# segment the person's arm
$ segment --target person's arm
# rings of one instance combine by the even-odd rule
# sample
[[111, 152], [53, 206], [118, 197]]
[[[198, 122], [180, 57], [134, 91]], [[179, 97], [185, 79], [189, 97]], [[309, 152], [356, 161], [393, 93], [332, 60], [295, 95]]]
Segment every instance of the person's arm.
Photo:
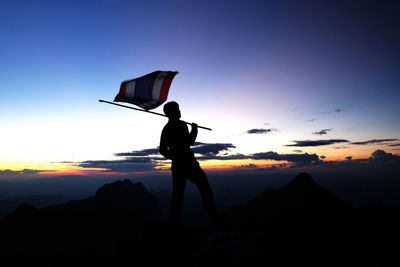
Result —
[[161, 155], [168, 159], [172, 159], [172, 153], [170, 151], [166, 141], [166, 134], [163, 129], [161, 136], [159, 151]]
[[193, 145], [197, 137], [198, 131], [198, 125], [196, 123], [192, 123], [191, 125], [192, 127], [191, 131], [189, 135], [189, 144], [190, 146]]

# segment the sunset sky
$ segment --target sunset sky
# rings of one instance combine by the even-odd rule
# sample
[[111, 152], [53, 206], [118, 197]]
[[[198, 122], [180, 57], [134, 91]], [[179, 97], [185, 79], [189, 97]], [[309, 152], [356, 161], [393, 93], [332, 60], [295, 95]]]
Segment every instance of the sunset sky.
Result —
[[[319, 165], [324, 163], [368, 159], [376, 149], [385, 157], [397, 157], [400, 153], [400, 60], [399, 3], [394, 1], [123, 1], [16, 1], [0, 0], [0, 176], [26, 174], [30, 175], [101, 173], [153, 172], [167, 169], [168, 165], [157, 152], [161, 130], [166, 122], [164, 118], [100, 103], [99, 99], [113, 101], [121, 82], [158, 70], [179, 71], [170, 88], [168, 99], [180, 103], [182, 119], [212, 128], [213, 132], [200, 129], [194, 150], [204, 168], [221, 170], [239, 168], [281, 168]], [[162, 113], [162, 106], [154, 110]]]

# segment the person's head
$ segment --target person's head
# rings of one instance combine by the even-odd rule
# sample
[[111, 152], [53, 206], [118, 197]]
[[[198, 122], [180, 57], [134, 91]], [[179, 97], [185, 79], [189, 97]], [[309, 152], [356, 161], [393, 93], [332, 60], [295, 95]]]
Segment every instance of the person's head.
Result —
[[173, 101], [166, 103], [163, 108], [164, 114], [170, 119], [178, 119], [182, 116], [181, 115], [179, 108], [179, 104], [177, 102]]

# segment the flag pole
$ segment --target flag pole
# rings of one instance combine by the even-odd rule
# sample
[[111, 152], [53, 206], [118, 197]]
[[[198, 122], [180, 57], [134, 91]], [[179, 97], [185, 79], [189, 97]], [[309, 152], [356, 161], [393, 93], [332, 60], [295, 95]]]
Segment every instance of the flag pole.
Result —
[[[99, 102], [104, 103], [106, 103], [122, 107], [131, 109], [148, 113], [165, 117], [167, 117], [166, 115], [159, 113], [151, 111], [149, 111], [142, 109], [129, 106], [123, 105], [108, 101], [99, 99]], [[197, 127], [200, 128], [207, 130], [212, 131], [212, 129], [207, 127], [199, 126]], [[185, 123], [189, 125], [193, 124], [191, 123], [181, 120]]]

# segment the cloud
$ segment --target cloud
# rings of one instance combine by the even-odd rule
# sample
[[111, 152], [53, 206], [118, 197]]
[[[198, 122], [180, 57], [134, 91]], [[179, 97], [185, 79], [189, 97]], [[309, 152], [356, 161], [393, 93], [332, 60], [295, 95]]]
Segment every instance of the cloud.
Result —
[[344, 111], [344, 110], [345, 109], [337, 108], [332, 111], [325, 111], [320, 113], [323, 114], [329, 114], [333, 112], [336, 113], [340, 113]]
[[310, 154], [306, 153], [302, 154], [279, 154], [275, 152], [271, 151], [270, 152], [266, 152], [256, 153], [251, 155], [251, 159], [264, 159], [280, 161], [287, 161], [293, 163], [297, 166], [308, 166], [316, 163], [320, 163], [319, 156], [316, 154]]
[[217, 155], [223, 152], [227, 152], [232, 148], [236, 148], [233, 144], [229, 143], [207, 143], [195, 142], [194, 146], [192, 149], [193, 152], [197, 154], [208, 155]]
[[386, 142], [397, 141], [400, 139], [372, 139], [370, 140], [358, 142], [353, 142], [350, 144], [359, 145], [364, 145], [380, 143]]
[[[215, 155], [219, 154], [223, 152], [228, 152], [231, 148], [235, 148], [234, 144], [228, 143], [209, 143], [195, 142], [193, 147], [192, 148], [193, 152], [197, 154], [201, 154], [208, 155], [210, 154]], [[151, 148], [149, 149], [145, 149], [136, 151], [128, 152], [116, 153], [113, 155], [120, 157], [141, 157], [156, 156], [160, 155], [159, 150], [159, 148]]]
[[[340, 166], [344, 164], [363, 164], [368, 163], [372, 164], [389, 161], [396, 163], [400, 156], [394, 155], [381, 150], [376, 150], [369, 159], [361, 159], [353, 160], [351, 156], [346, 157], [347, 161], [325, 161], [326, 157], [322, 155], [303, 153], [300, 149], [293, 150], [298, 153], [288, 154], [281, 154], [273, 151], [250, 154], [231, 154], [230, 150], [236, 146], [231, 143], [208, 143], [196, 142], [192, 148], [198, 160], [201, 161], [213, 159], [218, 160], [242, 160], [246, 159], [255, 160], [266, 160], [283, 161], [284, 163], [276, 167], [299, 167], [321, 165], [336, 166]], [[76, 163], [69, 163], [85, 168], [99, 168], [104, 169], [104, 172], [147, 172], [156, 171], [158, 166], [164, 166], [168, 161], [159, 155], [158, 148], [152, 148], [135, 151], [115, 153], [121, 159], [113, 160], [89, 160]], [[286, 146], [321, 146], [339, 143], [349, 142], [348, 140], [340, 139], [330, 139], [326, 140], [309, 140], [293, 141], [296, 143]], [[35, 174], [41, 171], [33, 170], [27, 170], [17, 171], [3, 170], [0, 174]], [[240, 166], [247, 169], [259, 168], [256, 164], [251, 163]], [[392, 141], [392, 139], [379, 139], [381, 140]]]
[[[347, 166], [356, 164], [367, 163], [374, 164], [378, 162], [392, 162], [397, 163], [400, 157], [386, 152], [382, 150], [378, 150], [371, 154], [371, 158], [359, 159], [354, 160], [351, 156], [346, 157], [346, 161], [326, 161], [326, 156], [322, 155], [303, 153], [301, 149], [292, 150], [297, 153], [281, 154], [273, 151], [250, 154], [231, 154], [230, 150], [236, 147], [231, 143], [208, 143], [196, 142], [192, 149], [196, 153], [196, 157], [199, 161], [210, 160], [242, 160], [246, 159], [255, 160], [271, 160], [285, 162], [276, 167], [297, 167], [321, 165], [338, 166]], [[157, 148], [152, 148], [129, 152], [117, 153], [113, 154], [122, 158], [115, 160], [91, 160], [79, 162], [78, 166], [85, 168], [100, 168], [105, 169], [105, 172], [143, 172], [156, 170], [158, 166], [166, 164], [166, 159], [160, 156]], [[296, 143], [287, 145], [287, 146], [312, 147], [329, 145], [339, 143], [345, 143], [350, 141], [343, 139], [329, 139], [325, 140], [302, 140], [292, 141]], [[365, 143], [375, 143], [392, 141], [397, 139], [376, 139], [363, 142]], [[255, 164], [251, 163], [240, 166], [240, 168], [261, 168]], [[338, 148], [347, 148], [345, 147], [335, 147]]]
[[[165, 163], [166, 159], [160, 156], [159, 152], [159, 148], [152, 148], [135, 151], [115, 153], [113, 154], [121, 159], [114, 160], [90, 160], [74, 163], [79, 166], [85, 168], [98, 168], [105, 169], [104, 172], [133, 172], [154, 171], [156, 167]], [[246, 156], [240, 154], [234, 155], [227, 155], [230, 149], [236, 147], [230, 143], [206, 143], [196, 142], [192, 149], [194, 153], [200, 154], [198, 158], [199, 160], [212, 159], [241, 159]], [[219, 154], [223, 154], [225, 151], [225, 156]]]
[[241, 154], [223, 155], [207, 154], [203, 154], [195, 157], [199, 160], [209, 160], [213, 159], [218, 160], [235, 160], [244, 159], [248, 159], [251, 157], [248, 155]]
[[303, 154], [280, 154], [276, 152], [270, 151], [268, 152], [262, 152], [246, 155], [242, 154], [224, 155], [202, 155], [197, 157], [198, 160], [208, 160], [212, 159], [219, 160], [242, 160], [246, 159], [261, 160], [287, 161], [296, 165], [297, 166], [306, 166], [313, 165], [321, 163], [318, 155], [305, 153]]
[[138, 158], [127, 158], [120, 160], [91, 160], [85, 161], [78, 163], [78, 166], [85, 168], [99, 168], [106, 169], [105, 172], [133, 172], [150, 171], [155, 170], [155, 167], [159, 165], [155, 159], [151, 158], [142, 157]]
[[40, 170], [26, 169], [15, 171], [9, 170], [11, 169], [7, 169], [5, 170], [0, 170], [0, 176], [9, 175], [35, 175], [41, 172], [43, 172], [46, 170]]
[[[206, 143], [196, 142], [192, 148], [193, 152], [197, 154], [196, 158], [200, 161], [213, 159], [218, 160], [233, 160], [252, 159], [257, 160], [264, 159], [268, 160], [285, 161], [292, 163], [296, 166], [307, 166], [320, 163], [319, 155], [306, 153], [302, 154], [281, 154], [274, 152], [262, 152], [248, 155], [242, 154], [229, 154], [230, 150], [236, 147], [231, 143]], [[115, 153], [114, 155], [123, 158], [115, 160], [89, 160], [76, 163], [71, 163], [84, 168], [99, 168], [104, 169], [105, 172], [134, 172], [151, 171], [156, 170], [156, 167], [165, 164], [166, 159], [162, 157], [158, 156], [158, 148], [153, 148], [129, 152]], [[255, 168], [252, 164], [244, 166], [247, 168]], [[301, 150], [296, 151], [301, 152]]]
[[384, 162], [398, 160], [400, 159], [400, 156], [396, 155], [391, 154], [393, 153], [388, 153], [382, 150], [377, 150], [372, 153], [370, 158], [368, 159], [372, 162]]
[[310, 120], [306, 120], [309, 122], [316, 121], [316, 119], [308, 119]]
[[251, 163], [246, 165], [241, 165], [241, 168], [248, 168], [252, 169], [253, 168], [257, 168], [257, 165]]
[[102, 165], [106, 165], [111, 163], [114, 164], [134, 163], [139, 163], [141, 164], [146, 163], [150, 163], [154, 161], [154, 158], [148, 157], [129, 157], [124, 159], [118, 160], [89, 160], [78, 163], [83, 167], [85, 165], [87, 166], [93, 164], [98, 165], [96, 166]]
[[141, 156], [158, 155], [159, 153], [159, 148], [152, 148], [150, 149], [145, 149], [137, 151], [128, 152], [116, 153], [113, 155], [118, 156]]
[[278, 130], [275, 128], [263, 129], [265, 128], [261, 128], [259, 129], [251, 129], [246, 132], [249, 134], [263, 134], [270, 133]]
[[322, 167], [336, 167], [351, 168], [356, 171], [358, 171], [362, 168], [369, 168], [372, 172], [376, 171], [378, 167], [384, 167], [384, 173], [393, 171], [398, 173], [400, 164], [400, 155], [393, 155], [392, 153], [388, 153], [383, 150], [377, 150], [370, 154], [372, 155], [368, 158], [355, 159], [351, 156], [347, 156], [345, 159], [347, 160], [331, 161], [324, 161]]
[[318, 131], [313, 132], [313, 134], [319, 135], [323, 135], [327, 134], [328, 131], [332, 131], [334, 129], [332, 128], [328, 128], [330, 129], [325, 129]]
[[[201, 153], [195, 152], [201, 155], [196, 158], [199, 160], [208, 160], [212, 159], [221, 160], [237, 160], [250, 159], [259, 160], [263, 159], [266, 160], [287, 161], [293, 163], [297, 166], [303, 166], [320, 163], [319, 156], [315, 154], [310, 154], [306, 153], [302, 154], [280, 154], [272, 151], [256, 153], [247, 155], [243, 154], [232, 154], [230, 155], [226, 154], [221, 155], [219, 152], [227, 150], [230, 148], [234, 148], [235, 146], [231, 144], [208, 144], [200, 143], [202, 145], [199, 147], [207, 148], [216, 147], [219, 149], [212, 150], [212, 153]], [[195, 151], [195, 149], [192, 150]]]
[[128, 152], [114, 153], [114, 155], [122, 158], [115, 160], [90, 160], [79, 162], [77, 165], [84, 168], [98, 168], [105, 169], [104, 172], [138, 172], [155, 171], [156, 167], [162, 164], [165, 159], [159, 155], [159, 148], [152, 148], [150, 149], [146, 149], [135, 151]]
[[322, 146], [329, 145], [337, 143], [342, 143], [349, 142], [348, 140], [340, 139], [331, 139], [327, 140], [308, 140], [292, 141], [296, 143], [294, 144], [290, 144], [285, 146], [301, 147], [318, 146]]
[[387, 145], [390, 146], [395, 147], [400, 146], [400, 143], [396, 144], [391, 144]]

